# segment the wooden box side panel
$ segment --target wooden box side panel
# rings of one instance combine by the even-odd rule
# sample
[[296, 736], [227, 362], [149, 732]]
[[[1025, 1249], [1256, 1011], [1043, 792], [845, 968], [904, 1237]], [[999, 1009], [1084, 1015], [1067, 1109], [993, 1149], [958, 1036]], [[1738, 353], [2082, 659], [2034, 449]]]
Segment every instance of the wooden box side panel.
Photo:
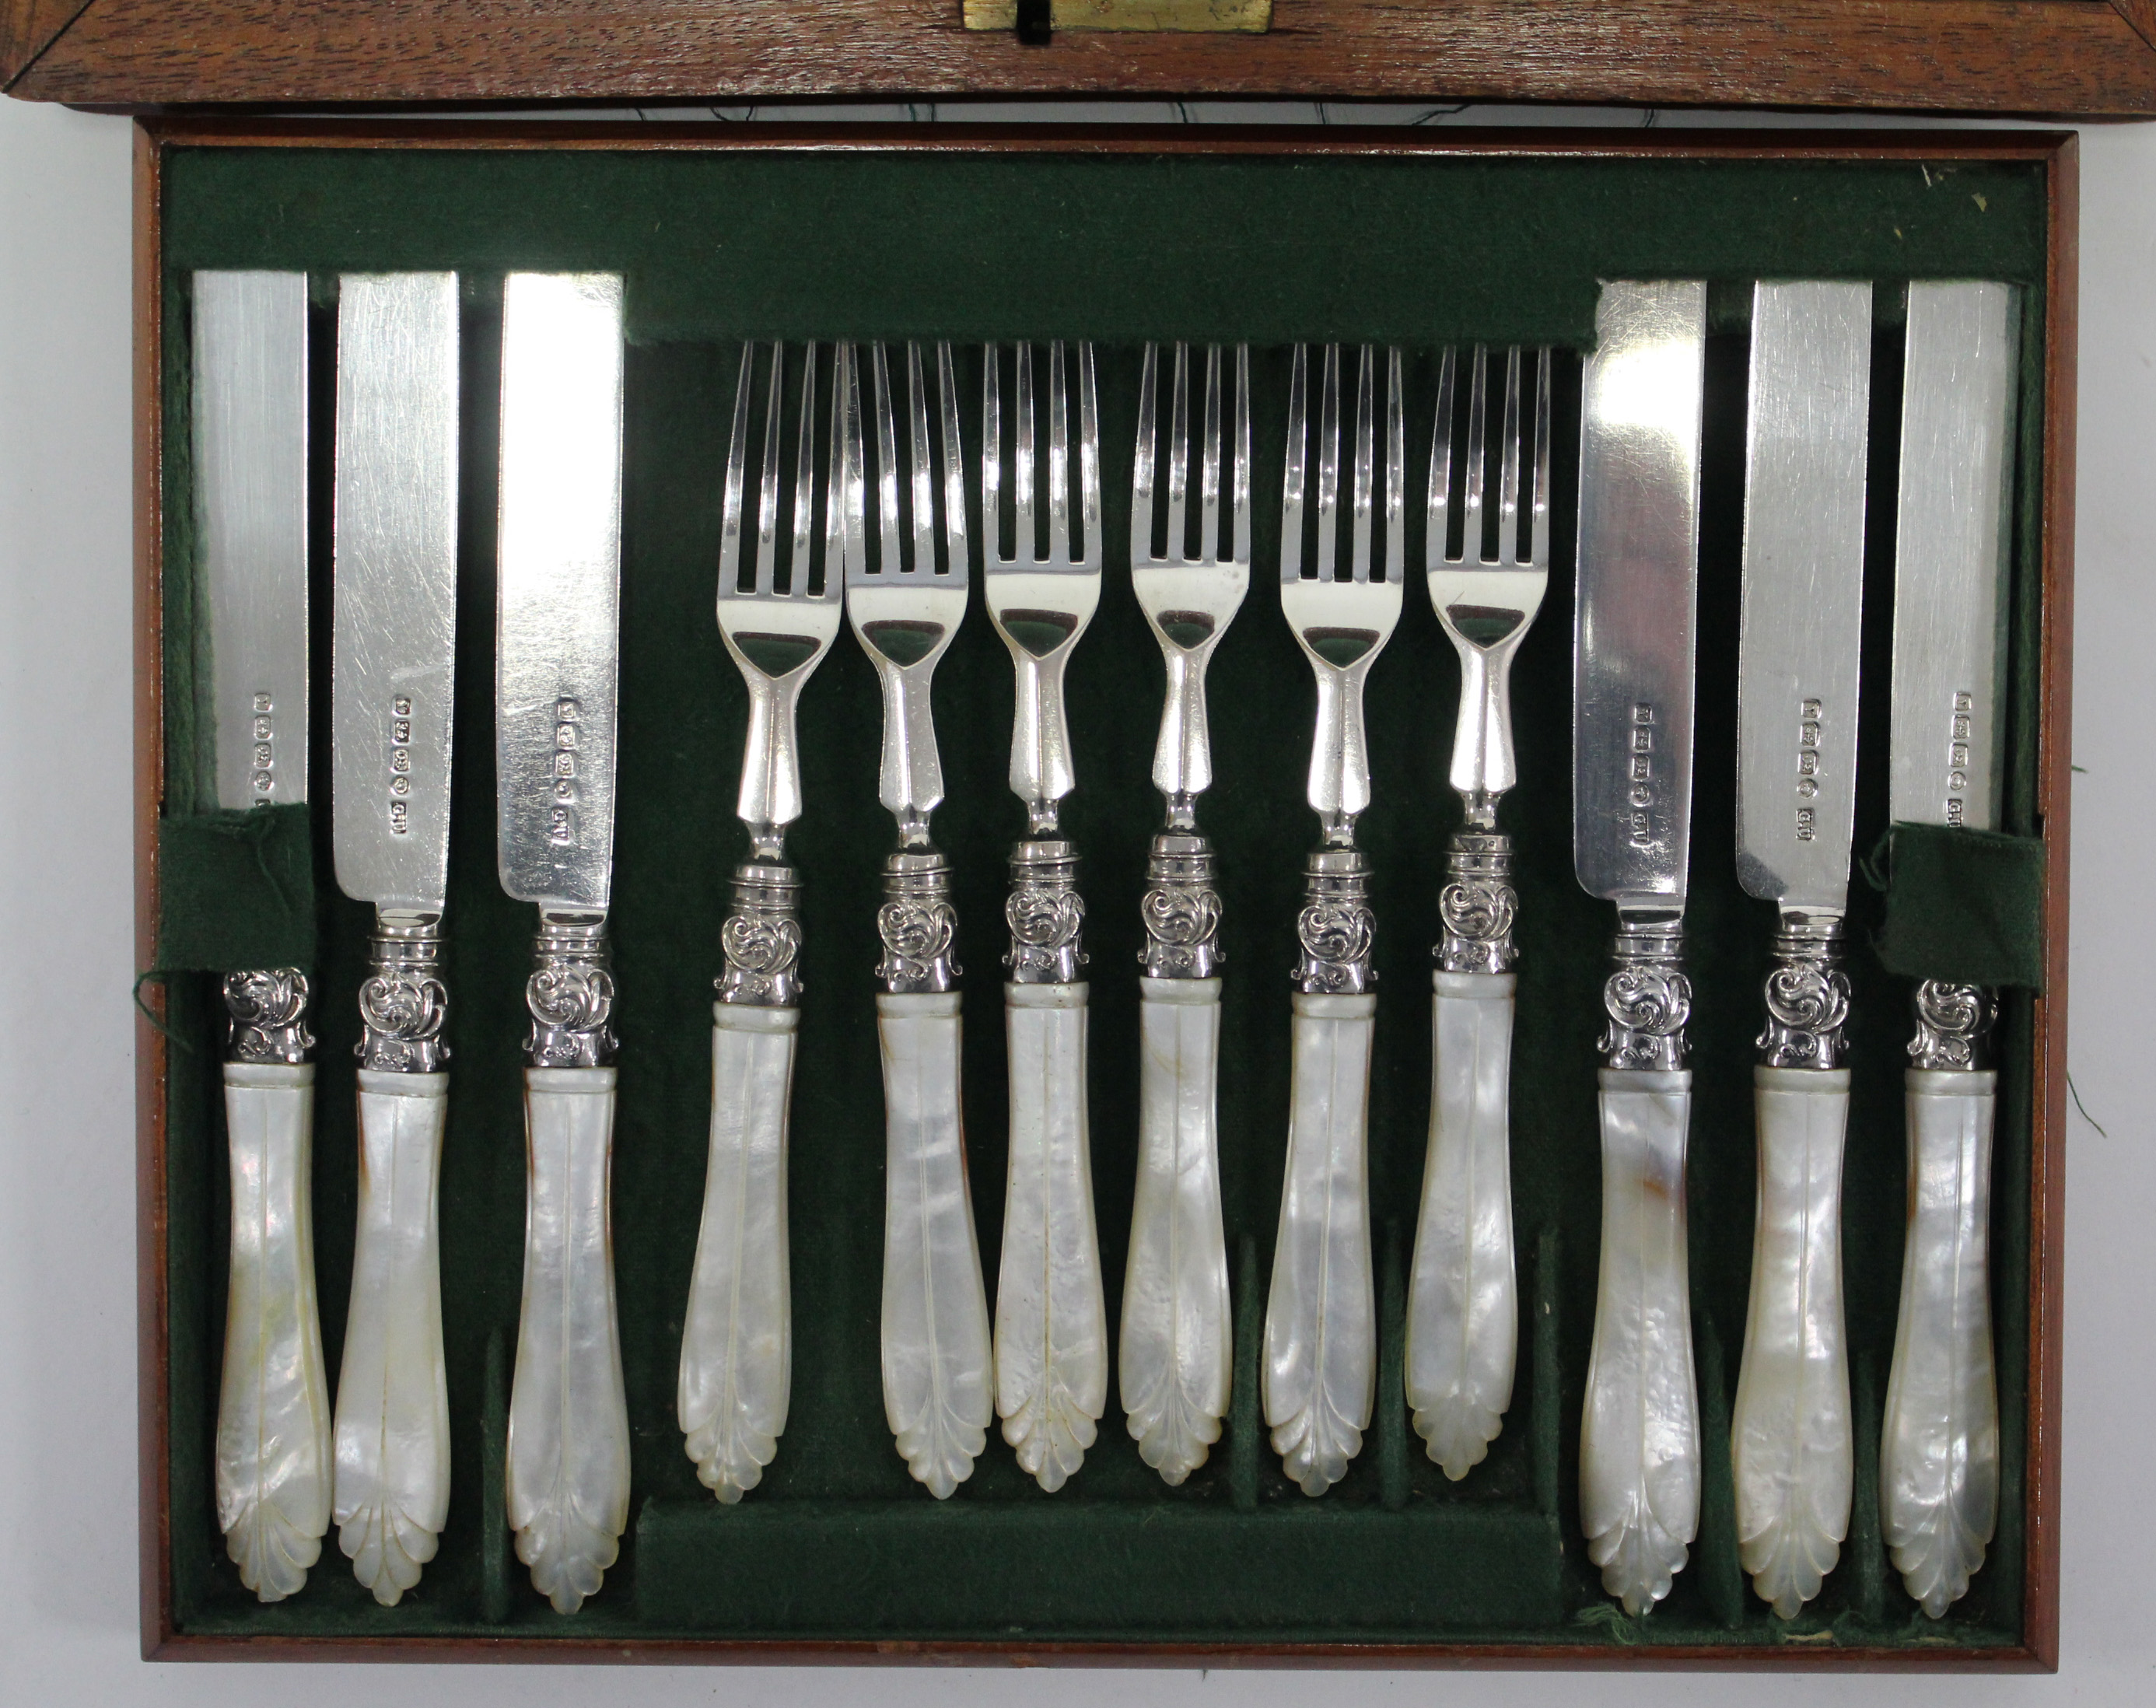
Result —
[[877, 97], [1175, 95], [1779, 106], [2094, 116], [2156, 113], [2156, 0], [1460, 0], [1404, 7], [1392, 0], [1280, 0], [1265, 35], [1063, 32], [1043, 45], [963, 28], [961, 0], [625, 0], [603, 11], [474, 0], [395, 0], [268, 8], [234, 0], [0, 0], [0, 87], [23, 98], [135, 107], [201, 104], [779, 100]]

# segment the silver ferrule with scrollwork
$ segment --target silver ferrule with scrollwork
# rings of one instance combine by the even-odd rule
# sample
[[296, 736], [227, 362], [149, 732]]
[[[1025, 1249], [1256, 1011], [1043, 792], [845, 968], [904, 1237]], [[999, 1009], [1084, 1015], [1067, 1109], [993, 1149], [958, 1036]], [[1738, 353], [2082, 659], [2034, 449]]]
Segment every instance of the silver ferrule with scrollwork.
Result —
[[1765, 1026], [1755, 1042], [1762, 1064], [1773, 1068], [1827, 1069], [1845, 1066], [1850, 1048], [1842, 1031], [1850, 1011], [1850, 984], [1841, 967], [1843, 923], [1840, 916], [1814, 915], [1794, 910], [1783, 913], [1774, 944], [1775, 964], [1764, 979]]
[[369, 971], [357, 993], [363, 1031], [355, 1051], [362, 1070], [419, 1074], [440, 1072], [451, 1054], [443, 1035], [448, 996], [442, 974], [444, 943], [439, 916], [378, 913], [369, 948]]
[[932, 848], [903, 849], [886, 857], [882, 880], [886, 899], [876, 918], [883, 951], [875, 972], [887, 992], [893, 994], [932, 993], [950, 992], [962, 970], [952, 961], [957, 916], [949, 901], [950, 869], [943, 854]]
[[1989, 1038], [1997, 1015], [1997, 1002], [1993, 992], [1976, 985], [1928, 980], [1919, 982], [1912, 998], [1917, 1032], [1907, 1048], [1912, 1066], [1920, 1070], [1979, 1071], [1989, 1066]]
[[542, 914], [534, 946], [534, 969], [527, 982], [526, 1001], [533, 1022], [526, 1043], [528, 1064], [538, 1069], [590, 1068], [611, 1064], [619, 1043], [610, 1023], [615, 992], [611, 970], [611, 952], [603, 916]]
[[1372, 964], [1375, 917], [1368, 904], [1368, 869], [1365, 857], [1355, 848], [1327, 847], [1311, 853], [1306, 869], [1306, 900], [1296, 921], [1300, 957], [1292, 977], [1297, 990], [1312, 994], [1363, 994], [1370, 989], [1376, 977]]
[[1005, 959], [1012, 982], [1022, 984], [1065, 984], [1077, 982], [1086, 958], [1082, 948], [1083, 901], [1075, 887], [1078, 859], [1074, 845], [1062, 839], [1030, 839], [1014, 844], [1010, 860], [1011, 888], [1006, 902], [1006, 917], [1011, 936], [1011, 948]]
[[1684, 1069], [1688, 1044], [1684, 1031], [1691, 1013], [1691, 990], [1682, 967], [1683, 928], [1681, 916], [1657, 913], [1623, 913], [1610, 949], [1614, 968], [1605, 982], [1604, 997], [1607, 1022], [1599, 1044], [1609, 1069], [1624, 1070], [1675, 1071]]
[[1513, 849], [1509, 835], [1470, 828], [1454, 833], [1448, 847], [1446, 882], [1439, 900], [1445, 934], [1435, 953], [1440, 971], [1454, 973], [1501, 973], [1511, 971], [1518, 959], [1512, 933], [1518, 910], [1518, 895], [1512, 884]]
[[1218, 937], [1223, 905], [1214, 884], [1214, 855], [1209, 839], [1196, 833], [1170, 830], [1155, 835], [1147, 862], [1147, 890], [1142, 901], [1142, 919], [1147, 939], [1139, 957], [1145, 977], [1159, 979], [1204, 979], [1217, 976], [1224, 958]]
[[800, 965], [802, 936], [798, 910], [800, 880], [796, 869], [781, 859], [758, 859], [737, 865], [733, 876], [732, 908], [721, 931], [724, 971], [716, 982], [717, 999], [721, 1003], [750, 1007], [791, 1008], [798, 1005], [802, 987]]
[[305, 1062], [316, 1042], [305, 1024], [310, 989], [306, 977], [295, 967], [231, 972], [223, 978], [223, 992], [231, 1021], [228, 1060], [249, 1064], [295, 1064]]

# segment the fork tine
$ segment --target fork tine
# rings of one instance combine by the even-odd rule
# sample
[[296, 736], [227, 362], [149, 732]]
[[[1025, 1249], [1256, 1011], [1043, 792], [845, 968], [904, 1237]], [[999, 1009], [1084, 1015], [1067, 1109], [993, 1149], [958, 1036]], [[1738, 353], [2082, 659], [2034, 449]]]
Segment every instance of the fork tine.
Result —
[[1006, 551], [1000, 511], [1002, 439], [999, 384], [999, 345], [990, 343], [983, 345], [983, 440], [981, 462], [984, 547], [989, 565], [1008, 561], [1016, 551]]
[[1090, 341], [1078, 345], [1080, 433], [1079, 454], [1081, 525], [1083, 531], [1083, 566], [1097, 573], [1103, 562], [1100, 542], [1101, 499], [1099, 466], [1099, 427], [1093, 349]]
[[1284, 584], [1300, 581], [1301, 573], [1307, 446], [1307, 346], [1297, 343], [1293, 351], [1288, 408], [1281, 544], [1281, 578]]
[[745, 490], [746, 463], [755, 346], [753, 342], [743, 342], [723, 491], [718, 589], [721, 598], [740, 593], [740, 547]]
[[1366, 585], [1369, 579], [1375, 473], [1375, 390], [1374, 346], [1366, 344], [1360, 346], [1358, 372], [1354, 460], [1353, 468], [1351, 580]]
[[757, 537], [755, 548], [754, 589], [757, 596], [768, 596], [773, 591], [776, 562], [777, 514], [779, 502], [781, 422], [783, 398], [783, 345], [775, 341], [772, 346], [771, 367], [767, 395], [767, 414], [760, 464]]
[[925, 382], [918, 341], [908, 340], [906, 348], [911, 464], [911, 557], [898, 567], [901, 573], [928, 573], [935, 572], [934, 480]]
[[1325, 347], [1321, 394], [1317, 476], [1316, 580], [1322, 583], [1336, 579], [1338, 528], [1338, 496], [1340, 459], [1339, 346], [1328, 343]]
[[1250, 374], [1248, 344], [1236, 346], [1234, 437], [1229, 473], [1233, 525], [1233, 561], [1247, 567], [1250, 561], [1250, 490], [1251, 432], [1250, 412]]
[[831, 510], [832, 523], [827, 532], [827, 551], [835, 544], [842, 576], [849, 582], [868, 573], [866, 557], [867, 510], [862, 405], [858, 346], [841, 344], [834, 382], [832, 462], [839, 473], [839, 494]]
[[1014, 392], [1015, 445], [1013, 480], [1016, 539], [1009, 558], [1019, 563], [1029, 562], [1038, 557], [1036, 507], [1035, 424], [1032, 344], [1023, 341], [1016, 346], [1016, 374]]
[[811, 578], [811, 555], [815, 516], [814, 440], [816, 367], [816, 345], [812, 340], [805, 346], [801, 388], [793, 511], [793, 520], [792, 548], [788, 567], [788, 597], [800, 598], [808, 596]]
[[874, 410], [877, 431], [877, 477], [875, 529], [881, 548], [876, 571], [886, 576], [900, 573], [903, 563], [900, 544], [896, 440], [886, 348], [880, 341], [871, 345]]
[[1141, 375], [1134, 464], [1130, 557], [1133, 565], [1152, 561], [1152, 505], [1156, 452], [1156, 408], [1158, 345], [1149, 342], [1145, 347]]
[[1205, 394], [1204, 403], [1204, 439], [1201, 459], [1199, 553], [1204, 561], [1210, 563], [1219, 560], [1219, 502], [1222, 453], [1221, 377], [1221, 347], [1215, 343], [1207, 346]]
[[1383, 500], [1385, 556], [1382, 579], [1399, 586], [1404, 582], [1404, 430], [1403, 355], [1399, 346], [1390, 346], [1387, 353], [1387, 445]]
[[[966, 520], [963, 449], [952, 351], [947, 340], [937, 343], [937, 387], [941, 414], [944, 501], [943, 532], [947, 573], [952, 584], [966, 585], [969, 572], [968, 536]], [[933, 570], [932, 557], [925, 567]]]
[[1451, 486], [1451, 439], [1455, 395], [1456, 351], [1448, 346], [1440, 356], [1435, 427], [1430, 472], [1426, 516], [1425, 566], [1429, 570], [1454, 562], [1447, 550]]
[[1468, 423], [1467, 462], [1465, 474], [1465, 495], [1462, 561], [1471, 563], [1486, 563], [1483, 528], [1486, 479], [1486, 434], [1487, 351], [1479, 345], [1474, 350]]
[[1186, 502], [1189, 459], [1188, 428], [1188, 344], [1179, 341], [1176, 344], [1170, 413], [1171, 417], [1168, 443], [1167, 557], [1172, 562], [1183, 558], [1187, 551]]
[[1537, 375], [1534, 423], [1533, 481], [1530, 527], [1532, 564], [1535, 567], [1548, 569], [1548, 564], [1551, 410], [1553, 353], [1546, 346], [1537, 352]]
[[1049, 396], [1050, 446], [1048, 463], [1049, 561], [1060, 567], [1070, 564], [1069, 441], [1068, 402], [1064, 342], [1055, 340], [1050, 344]]
[[1514, 346], [1508, 351], [1502, 428], [1499, 550], [1496, 561], [1507, 566], [1519, 563], [1518, 521], [1521, 468], [1520, 408], [1521, 350]]

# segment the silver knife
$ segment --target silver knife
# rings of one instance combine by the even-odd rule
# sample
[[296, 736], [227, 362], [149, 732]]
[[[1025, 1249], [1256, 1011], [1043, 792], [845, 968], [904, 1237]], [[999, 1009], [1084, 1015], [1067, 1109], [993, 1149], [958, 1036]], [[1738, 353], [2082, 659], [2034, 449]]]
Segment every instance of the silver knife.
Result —
[[382, 1605], [394, 1605], [434, 1555], [449, 1495], [449, 1427], [437, 1240], [437, 1189], [449, 1085], [441, 926], [446, 905], [455, 633], [459, 452], [459, 285], [450, 272], [343, 276], [339, 305], [331, 699], [333, 850], [340, 888], [377, 910], [368, 977], [359, 990], [359, 1200], [352, 1280], [335, 1419], [334, 1516], [357, 1576]]
[[1740, 1554], [1758, 1596], [1787, 1619], [1818, 1593], [1848, 1527], [1853, 1473], [1850, 1393], [1841, 1295], [1840, 1184], [1850, 1085], [1844, 1036], [1850, 986], [1840, 967], [1853, 824], [1862, 595], [1871, 293], [1869, 283], [1804, 281], [1756, 285], [1752, 321], [1739, 669], [1737, 864], [1741, 886], [1780, 910], [1754, 1075], [1758, 1177], [1749, 1305], [1731, 1436]]
[[527, 1218], [521, 1316], [510, 1409], [506, 1490], [509, 1521], [535, 1587], [562, 1613], [575, 1613], [616, 1559], [629, 1495], [629, 1443], [611, 1259], [608, 1178], [615, 1095], [613, 991], [608, 936], [614, 795], [623, 382], [622, 282], [618, 274], [510, 274], [504, 291], [496, 680], [499, 867], [505, 890], [538, 908], [526, 1044]]
[[[1995, 829], [2003, 762], [2001, 598], [2007, 564], [2019, 321], [2017, 293], [2002, 283], [1914, 283], [1909, 287], [1901, 449], [1889, 803], [1895, 822]], [[1964, 1593], [1994, 1534], [1999, 1487], [1999, 1423], [1987, 1274], [1991, 1146], [1996, 1074], [1985, 1065], [1996, 998], [1982, 987], [1928, 981], [1915, 991], [1917, 1029], [1906, 1077], [1909, 1198], [1900, 1308], [1880, 1456], [1881, 1531], [1909, 1593], [1934, 1619]]]
[[[232, 1029], [223, 1078], [231, 1177], [230, 1267], [214, 1467], [219, 1522], [244, 1583], [266, 1603], [295, 1593], [317, 1557], [331, 1511], [331, 1418], [314, 1273], [311, 1203], [313, 1039], [306, 1028], [307, 980], [300, 968], [232, 972], [223, 982]], [[201, 560], [208, 594], [217, 804], [225, 810], [300, 804], [307, 796], [307, 283], [302, 272], [201, 272], [193, 275], [193, 441]]]
[[1693, 742], [1693, 670], [1706, 286], [1699, 281], [1606, 283], [1597, 310], [1598, 348], [1586, 364], [1584, 386], [1575, 639], [1574, 864], [1583, 888], [1618, 906], [1599, 1082], [1604, 1197], [1598, 1295], [1582, 1434], [1580, 1498], [1583, 1527], [1605, 1589], [1636, 1617], [1667, 1593], [1697, 1529], [1701, 1461], [1689, 1316], [1684, 1164], [1692, 1076], [1685, 1065], [1691, 991], [1682, 965]]

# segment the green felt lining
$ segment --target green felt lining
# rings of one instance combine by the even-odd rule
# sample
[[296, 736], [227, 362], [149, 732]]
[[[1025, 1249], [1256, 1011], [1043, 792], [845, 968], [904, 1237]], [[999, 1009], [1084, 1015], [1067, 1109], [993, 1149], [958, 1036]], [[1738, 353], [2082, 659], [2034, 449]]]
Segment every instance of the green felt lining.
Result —
[[2046, 873], [2045, 845], [2040, 838], [1899, 822], [1888, 833], [1885, 921], [1876, 946], [1881, 964], [1904, 977], [1990, 987], [2014, 987], [2041, 992], [2044, 985], [2043, 905]]
[[159, 972], [313, 967], [316, 945], [312, 833], [310, 810], [305, 803], [172, 817], [161, 820], [158, 833], [159, 921], [154, 969]]
[[[1578, 358], [1561, 359], [1552, 587], [1513, 679], [1522, 779], [1505, 826], [1518, 838], [1522, 955], [1513, 1084], [1513, 1181], [1524, 1320], [1518, 1382], [1507, 1426], [1462, 1484], [1450, 1485], [1396, 1414], [1399, 1293], [1428, 1122], [1430, 950], [1446, 836], [1459, 820], [1445, 782], [1458, 670], [1419, 588], [1373, 671], [1368, 705], [1376, 801], [1361, 823], [1373, 869], [1382, 995], [1372, 1088], [1371, 1174], [1389, 1388], [1359, 1460], [1321, 1503], [1286, 1484], [1256, 1417], [1257, 1313], [1270, 1262], [1286, 1131], [1288, 974], [1303, 860], [1315, 823], [1301, 802], [1312, 689], [1272, 598], [1289, 336], [1398, 338], [1409, 346], [1411, 496], [1426, 465], [1435, 346], [1449, 337], [1586, 343], [1598, 279], [1626, 274], [1712, 280], [1691, 929], [1696, 1086], [1688, 1195], [1710, 1458], [1722, 1457], [1742, 1337], [1753, 1193], [1750, 1049], [1774, 911], [1735, 881], [1731, 828], [1747, 280], [1818, 275], [1879, 280], [1858, 840], [1883, 829], [1900, 280], [2003, 277], [2024, 285], [2040, 333], [2045, 211], [2039, 169], [2012, 164], [176, 148], [168, 162], [166, 348], [184, 349], [187, 271], [198, 266], [304, 266], [315, 270], [318, 444], [328, 444], [332, 281], [337, 268], [455, 267], [464, 273], [465, 398], [454, 830], [447, 972], [454, 1055], [441, 1257], [454, 1476], [448, 1528], [419, 1587], [382, 1610], [352, 1580], [331, 1539], [304, 1592], [262, 1608], [239, 1586], [208, 1490], [223, 1304], [224, 1171], [211, 980], [174, 980], [170, 1023], [205, 1047], [172, 1059], [172, 1570], [182, 1629], [233, 1634], [1869, 1644], [1994, 1648], [2017, 1639], [2026, 1388], [2030, 1007], [2007, 997], [1993, 1228], [2005, 1475], [1992, 1562], [1942, 1625], [1917, 1614], [1883, 1557], [1874, 1493], [1860, 1485], [1851, 1541], [1821, 1598], [1791, 1626], [1775, 1622], [1735, 1574], [1721, 1471], [1710, 1479], [1707, 1532], [1667, 1603], [1630, 1621], [1602, 1596], [1577, 1535], [1578, 1419], [1599, 1233], [1594, 1044], [1609, 911], [1571, 878], [1568, 676]], [[1201, 818], [1222, 853], [1227, 953], [1220, 1120], [1240, 1376], [1213, 1461], [1171, 1490], [1110, 1413], [1073, 1484], [1044, 1495], [993, 1435], [975, 1477], [938, 1505], [906, 1475], [882, 1415], [877, 1368], [883, 1136], [870, 972], [877, 867], [891, 844], [875, 802], [879, 705], [874, 672], [843, 639], [803, 696], [805, 813], [788, 840], [804, 875], [805, 995], [791, 1166], [795, 1353], [792, 1417], [757, 1490], [722, 1511], [698, 1485], [672, 1413], [676, 1357], [705, 1167], [711, 983], [729, 874], [747, 850], [732, 815], [747, 699], [711, 616], [721, 481], [742, 336], [1093, 334], [1099, 351], [1107, 565], [1101, 608], [1069, 677], [1079, 782], [1064, 823], [1084, 853], [1093, 1034], [1093, 1165], [1110, 1307], [1119, 1307], [1135, 1164], [1137, 902], [1158, 803], [1147, 782], [1159, 703], [1158, 654], [1127, 591], [1137, 340], [1149, 335], [1247, 337], [1253, 348], [1256, 572], [1211, 672], [1216, 785]], [[490, 687], [501, 272], [506, 267], [621, 267], [634, 344], [628, 371], [615, 951], [623, 1081], [613, 1177], [636, 1521], [597, 1598], [572, 1621], [549, 1611], [513, 1560], [498, 1516], [502, 1384], [518, 1305], [524, 1172], [519, 1048], [531, 910], [501, 894], [494, 871]], [[1024, 823], [1004, 781], [1012, 697], [1009, 655], [977, 610], [956, 638], [935, 687], [948, 801], [935, 821], [956, 869], [970, 1168], [988, 1281], [1000, 1239], [1005, 1096], [998, 962], [1006, 853]], [[1859, 1415], [1873, 1431], [1891, 1354], [1904, 1204], [1900, 1086], [1907, 986], [1868, 956], [1851, 957], [1855, 1049], [1844, 1264]], [[355, 995], [368, 911], [335, 895], [322, 869], [316, 1028], [317, 1268], [333, 1372], [351, 1276]], [[168, 811], [192, 811], [206, 772], [186, 671], [196, 617], [180, 452], [167, 467]], [[2035, 533], [2018, 526], [2010, 682], [2034, 680]], [[2006, 798], [2012, 829], [2031, 819], [2035, 702], [2012, 692]], [[166, 445], [185, 447], [186, 381], [167, 362]], [[316, 627], [326, 631], [326, 495], [317, 489]], [[979, 354], [957, 351], [969, 444], [978, 430]], [[2025, 336], [2025, 422], [2041, 419], [2040, 336]], [[2025, 519], [2039, 490], [2038, 440], [2017, 471]], [[1880, 929], [1881, 904], [1851, 896], [1852, 935]], [[1054, 1556], [1053, 1586], [1028, 1595], [1027, 1564]]]

